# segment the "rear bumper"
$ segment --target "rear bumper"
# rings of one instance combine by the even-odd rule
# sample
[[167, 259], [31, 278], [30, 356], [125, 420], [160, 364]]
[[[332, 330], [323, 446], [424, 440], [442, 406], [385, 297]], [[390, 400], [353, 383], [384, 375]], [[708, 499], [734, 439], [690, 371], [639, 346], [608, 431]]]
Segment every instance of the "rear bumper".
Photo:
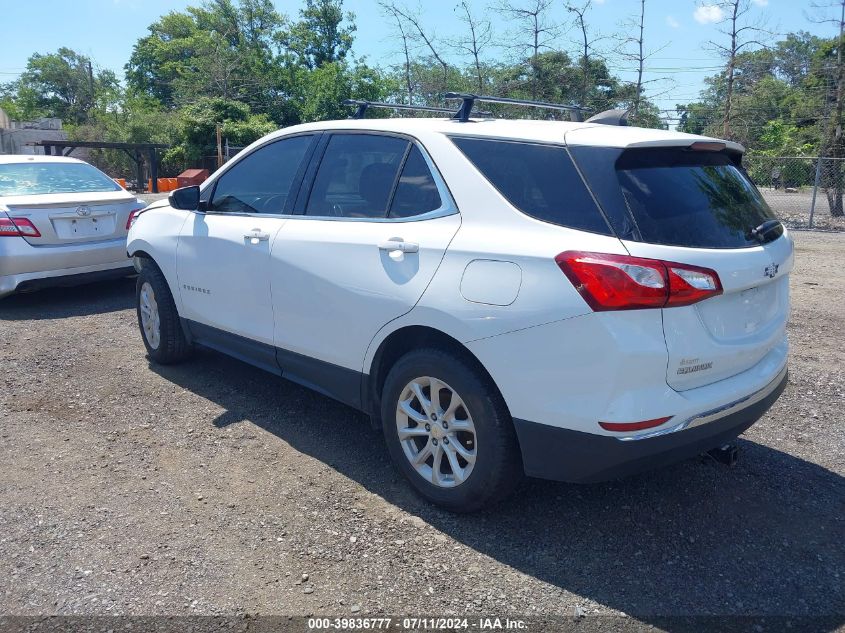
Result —
[[756, 422], [778, 398], [787, 384], [788, 373], [784, 371], [762, 391], [766, 394], [757, 399], [754, 393], [736, 408], [726, 409], [720, 418], [716, 413], [704, 416], [701, 424], [651, 437], [629, 441], [610, 436], [593, 434], [516, 419], [514, 421], [521, 448], [526, 474], [534, 477], [580, 483], [588, 483], [614, 479], [680, 461], [730, 442]]
[[81, 275], [126, 269], [127, 275], [132, 269], [132, 263], [126, 254], [126, 240], [122, 238], [85, 244], [72, 244], [49, 246], [32, 246], [20, 237], [5, 237], [0, 240], [0, 297], [13, 293], [17, 290], [39, 283], [43, 285], [57, 285], [57, 278], [74, 277]]
[[129, 259], [120, 262], [75, 268], [0, 276], [0, 299], [17, 291], [29, 291], [47, 287], [74, 285], [116, 278], [133, 274], [135, 271]]

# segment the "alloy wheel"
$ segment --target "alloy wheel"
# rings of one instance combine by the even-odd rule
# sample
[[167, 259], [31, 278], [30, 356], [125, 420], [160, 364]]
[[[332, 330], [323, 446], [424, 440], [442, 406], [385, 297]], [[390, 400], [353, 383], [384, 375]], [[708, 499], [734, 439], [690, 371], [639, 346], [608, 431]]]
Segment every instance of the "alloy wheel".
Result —
[[154, 290], [149, 282], [144, 282], [139, 293], [139, 307], [141, 318], [141, 323], [144, 333], [147, 342], [152, 349], [158, 349], [161, 340], [160, 329], [160, 319], [159, 312]]
[[446, 383], [434, 377], [425, 376], [416, 378], [408, 383], [401, 392], [396, 409], [396, 423], [399, 440], [406, 458], [420, 476], [437, 487], [449, 488], [461, 485], [470, 475], [476, 462], [477, 452], [476, 430], [469, 411], [461, 396]]

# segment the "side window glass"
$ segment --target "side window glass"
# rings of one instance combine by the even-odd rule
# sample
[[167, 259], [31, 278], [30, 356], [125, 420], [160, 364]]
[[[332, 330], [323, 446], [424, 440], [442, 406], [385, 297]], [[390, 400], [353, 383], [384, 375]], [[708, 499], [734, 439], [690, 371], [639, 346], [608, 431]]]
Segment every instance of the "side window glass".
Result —
[[317, 172], [306, 209], [306, 215], [337, 217], [386, 218], [390, 199], [397, 181], [398, 173], [409, 144], [406, 140], [387, 136], [364, 134], [335, 134], [330, 140]]
[[458, 137], [453, 137], [453, 142], [486, 178], [516, 209], [539, 220], [566, 227], [607, 235], [612, 233], [577, 171], [565, 148], [559, 146], [534, 143]]
[[217, 180], [208, 210], [218, 212], [228, 212], [282, 214], [294, 180], [312, 140], [312, 135], [294, 137], [277, 141], [256, 150], [241, 160]]
[[441, 199], [435, 182], [424, 158], [418, 147], [413, 146], [407, 158], [393, 199], [388, 217], [395, 218], [404, 218], [422, 214], [438, 209], [441, 205]]

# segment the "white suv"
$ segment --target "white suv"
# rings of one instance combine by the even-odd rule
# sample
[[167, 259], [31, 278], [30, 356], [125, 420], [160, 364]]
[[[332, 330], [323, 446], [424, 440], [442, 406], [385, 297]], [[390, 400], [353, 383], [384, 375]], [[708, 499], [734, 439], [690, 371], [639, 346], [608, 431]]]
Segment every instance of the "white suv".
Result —
[[470, 511], [501, 498], [526, 475], [576, 482], [599, 481], [686, 458], [728, 443], [766, 412], [786, 385], [788, 276], [793, 264], [793, 243], [741, 168], [741, 145], [673, 132], [598, 124], [521, 120], [395, 118], [320, 122], [286, 128], [253, 143], [202, 186], [182, 189], [138, 215], [127, 241], [138, 272], [138, 319], [149, 356], [160, 364], [183, 360], [194, 343], [221, 351], [365, 411], [384, 433], [391, 457], [418, 492], [451, 510]]

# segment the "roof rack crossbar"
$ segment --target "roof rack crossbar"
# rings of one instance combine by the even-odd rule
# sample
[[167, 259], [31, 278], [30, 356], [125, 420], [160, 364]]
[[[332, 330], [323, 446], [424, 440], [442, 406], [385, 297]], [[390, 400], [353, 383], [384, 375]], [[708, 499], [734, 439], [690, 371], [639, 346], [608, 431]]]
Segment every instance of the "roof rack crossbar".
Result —
[[[407, 104], [397, 104], [381, 102], [372, 102], [360, 100], [348, 99], [343, 101], [343, 105], [357, 107], [356, 112], [352, 115], [351, 119], [359, 119], [364, 118], [366, 112], [369, 107], [411, 111], [419, 111], [439, 113], [453, 115], [455, 111], [451, 108], [428, 106], [422, 106]], [[484, 116], [489, 116], [489, 113], [485, 113], [479, 112], [478, 114]]]
[[464, 93], [447, 92], [444, 96], [447, 99], [462, 99], [462, 104], [453, 118], [463, 122], [468, 121], [474, 105], [475, 101], [490, 103], [518, 105], [566, 111], [572, 113], [576, 120], [580, 120], [581, 113], [589, 111], [589, 109], [575, 105], [569, 105], [529, 100], [500, 97], [479, 95]]

